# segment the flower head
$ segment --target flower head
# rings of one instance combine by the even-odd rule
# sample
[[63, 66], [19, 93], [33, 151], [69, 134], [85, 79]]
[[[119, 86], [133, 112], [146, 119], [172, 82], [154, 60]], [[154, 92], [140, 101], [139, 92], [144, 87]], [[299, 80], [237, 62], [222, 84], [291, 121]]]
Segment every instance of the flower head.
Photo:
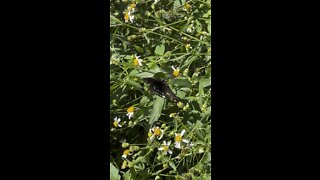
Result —
[[130, 106], [127, 110], [128, 114], [127, 112], [127, 115], [130, 121], [131, 117], [133, 117], [134, 111], [134, 106]]
[[135, 55], [135, 57], [133, 61], [134, 65], [135, 66], [139, 66], [137, 65], [142, 66], [142, 61], [144, 60], [140, 59], [140, 56]]
[[123, 153], [122, 158], [125, 158], [126, 159], [129, 154], [130, 156], [130, 150], [128, 149], [124, 150]]
[[117, 117], [115, 117], [114, 120], [113, 125], [116, 127], [122, 127], [122, 125], [120, 123], [121, 119]]
[[153, 141], [156, 136], [159, 141], [163, 136], [164, 134], [164, 130], [162, 130], [159, 126], [155, 126], [157, 127], [153, 127], [152, 129], [149, 129], [149, 131], [148, 135], [150, 140]]
[[185, 139], [182, 139], [183, 134], [184, 136], [185, 130], [182, 130], [181, 133], [175, 133], [175, 147], [179, 149], [181, 148], [181, 142], [189, 143], [189, 140]]
[[163, 141], [163, 145], [157, 150], [162, 151], [163, 151], [164, 155], [167, 155], [167, 153], [172, 154], [172, 152], [169, 148], [169, 147], [171, 143], [171, 141], [170, 141], [166, 143], [166, 141]]
[[187, 51], [188, 52], [191, 48], [192, 50], [192, 48], [190, 44], [186, 44], [185, 47]]
[[129, 12], [130, 10], [133, 14], [135, 12], [136, 4], [130, 4], [127, 8]]
[[174, 68], [176, 67], [172, 66], [173, 72], [173, 76], [178, 77], [180, 72], [180, 69], [178, 68]]
[[131, 12], [133, 11], [127, 11], [129, 10], [125, 11], [124, 12], [124, 18], [126, 23], [129, 22], [129, 19], [131, 23], [133, 23], [134, 17], [133, 13]]

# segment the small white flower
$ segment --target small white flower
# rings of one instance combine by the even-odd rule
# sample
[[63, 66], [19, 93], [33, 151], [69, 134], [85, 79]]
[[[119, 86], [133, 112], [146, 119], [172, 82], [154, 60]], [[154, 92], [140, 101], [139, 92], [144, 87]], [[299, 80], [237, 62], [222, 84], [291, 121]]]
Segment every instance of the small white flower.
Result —
[[115, 117], [114, 120], [113, 125], [116, 127], [122, 127], [122, 125], [120, 123], [121, 119], [117, 117]]
[[140, 65], [138, 66], [142, 66], [142, 61], [144, 60], [140, 59], [140, 56], [135, 55], [134, 64], [135, 66]]
[[127, 115], [130, 121], [131, 117], [133, 117], [134, 111], [134, 106], [130, 106], [127, 110]]
[[158, 140], [162, 139], [162, 138], [164, 134], [164, 129], [163, 131], [160, 127], [156, 126], [156, 127], [151, 128], [153, 129], [149, 129], [149, 133], [148, 134], [150, 141], [153, 141], [156, 136]]
[[172, 66], [173, 72], [172, 74], [176, 77], [178, 77], [180, 72], [180, 69], [178, 68], [174, 68], [176, 67]]
[[126, 159], [128, 155], [131, 155], [130, 150], [128, 149], [124, 150], [123, 153], [122, 158]]
[[190, 25], [187, 29], [186, 31], [189, 33], [192, 33], [194, 30], [195, 29], [193, 25]]
[[133, 13], [131, 11], [128, 11], [124, 12], [124, 18], [126, 23], [129, 22], [129, 19], [131, 23], [133, 23], [134, 17]]
[[181, 141], [185, 143], [189, 143], [189, 140], [185, 139], [182, 139], [183, 134], [184, 136], [185, 130], [182, 130], [181, 133], [175, 133], [175, 147], [179, 149], [181, 148]]
[[162, 151], [163, 151], [164, 155], [167, 155], [167, 153], [172, 154], [172, 152], [169, 148], [169, 147], [171, 143], [171, 142], [170, 140], [167, 144], [166, 141], [163, 141], [163, 145], [157, 150]]
[[131, 22], [132, 24], [134, 19], [134, 14], [133, 16], [129, 10], [129, 19]]

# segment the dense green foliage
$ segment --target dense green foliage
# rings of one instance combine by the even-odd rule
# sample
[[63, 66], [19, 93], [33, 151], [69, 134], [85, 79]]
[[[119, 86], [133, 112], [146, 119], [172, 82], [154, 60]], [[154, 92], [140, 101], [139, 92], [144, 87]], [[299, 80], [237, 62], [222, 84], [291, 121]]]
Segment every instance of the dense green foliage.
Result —
[[[110, 4], [110, 73], [111, 78], [110, 87], [111, 128], [110, 135], [110, 161], [110, 167], [111, 179], [167, 179], [211, 179], [211, 32], [211, 5], [209, 0], [195, 0], [191, 1], [179, 0], [131, 0], [127, 1], [113, 0]], [[180, 98], [182, 102], [176, 103], [153, 94], [148, 91], [148, 85], [141, 80], [146, 77], [159, 77], [165, 79], [174, 93]]]

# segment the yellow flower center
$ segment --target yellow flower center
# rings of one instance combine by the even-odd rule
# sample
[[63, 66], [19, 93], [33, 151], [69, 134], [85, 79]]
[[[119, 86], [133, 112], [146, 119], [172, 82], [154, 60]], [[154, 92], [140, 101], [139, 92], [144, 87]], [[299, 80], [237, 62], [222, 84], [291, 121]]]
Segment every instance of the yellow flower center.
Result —
[[118, 122], [114, 121], [113, 124], [116, 128], [118, 126]]
[[134, 112], [134, 107], [132, 106], [130, 106], [127, 110], [128, 113], [130, 113]]
[[123, 151], [123, 155], [128, 155], [130, 153], [129, 149], [127, 149]]
[[125, 12], [124, 17], [125, 21], [128, 21], [129, 19], [129, 17], [128, 12]]
[[191, 7], [191, 5], [187, 3], [186, 2], [185, 7], [188, 12]]
[[181, 142], [182, 139], [181, 134], [177, 134], [175, 137], [175, 141], [177, 142]]
[[154, 134], [158, 136], [161, 134], [161, 131], [159, 127], [156, 127], [154, 131]]
[[139, 64], [139, 62], [137, 58], [135, 58], [133, 62], [134, 64], [134, 66], [138, 66]]
[[174, 76], [177, 77], [179, 76], [179, 70], [177, 69], [178, 70], [174, 70], [173, 73]]
[[189, 49], [191, 45], [190, 44], [186, 44], [185, 47], [187, 49]]
[[171, 112], [170, 117], [175, 117], [176, 113], [172, 113]]
[[163, 146], [163, 151], [168, 151], [168, 146], [164, 145], [166, 146]]

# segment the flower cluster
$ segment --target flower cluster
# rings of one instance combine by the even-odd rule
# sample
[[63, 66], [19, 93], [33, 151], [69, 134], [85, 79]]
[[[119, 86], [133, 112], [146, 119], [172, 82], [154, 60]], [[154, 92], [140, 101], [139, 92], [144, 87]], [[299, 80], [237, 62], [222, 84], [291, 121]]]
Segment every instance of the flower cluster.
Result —
[[127, 8], [123, 13], [124, 15], [124, 19], [126, 23], [130, 21], [132, 24], [134, 19], [134, 14], [136, 6], [136, 4], [130, 4]]

